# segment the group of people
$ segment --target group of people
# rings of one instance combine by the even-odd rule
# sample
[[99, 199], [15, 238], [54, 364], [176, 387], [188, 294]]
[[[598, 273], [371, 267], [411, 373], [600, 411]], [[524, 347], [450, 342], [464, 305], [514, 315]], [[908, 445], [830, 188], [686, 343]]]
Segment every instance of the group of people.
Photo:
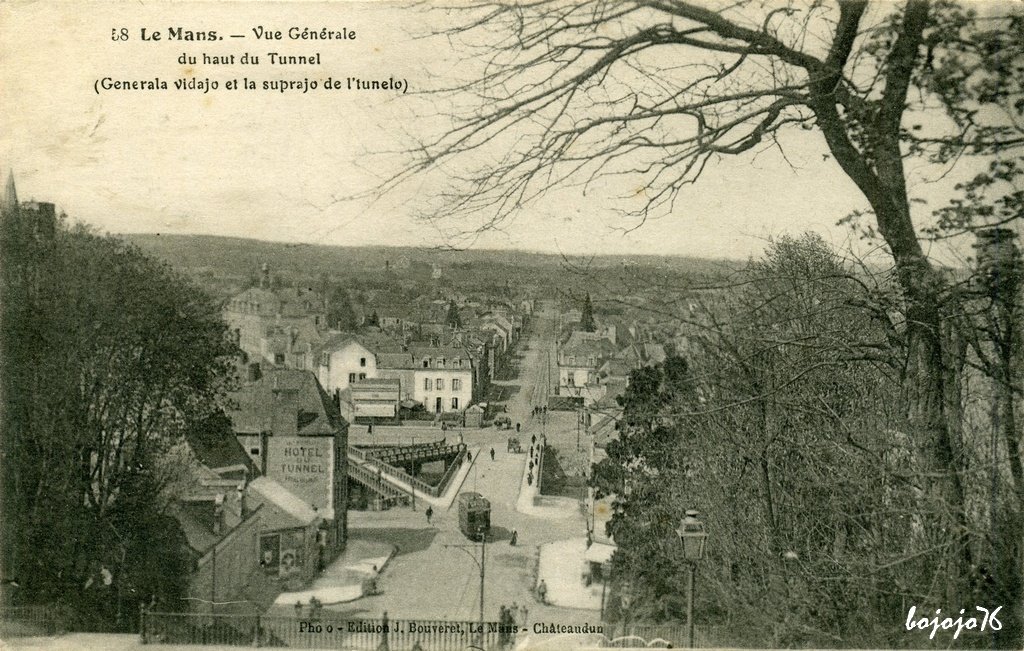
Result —
[[[317, 621], [320, 619], [323, 609], [323, 604], [317, 597], [311, 596], [309, 600], [309, 614], [308, 619], [311, 621]], [[296, 618], [300, 619], [302, 618], [303, 606], [301, 600], [296, 602], [295, 607]]]
[[521, 629], [526, 626], [528, 611], [527, 604], [519, 605], [514, 601], [511, 606], [501, 606], [499, 619], [502, 624], [513, 624], [517, 626]]
[[527, 480], [528, 486], [532, 486], [533, 479], [534, 475], [533, 472], [535, 464], [534, 458], [537, 439], [535, 433], [531, 438], [531, 446], [529, 452], [528, 471]]
[[520, 606], [514, 602], [511, 607], [501, 606], [499, 613], [499, 645], [503, 647], [509, 646], [513, 640], [515, 635], [514, 631], [525, 631], [528, 612], [526, 604]]

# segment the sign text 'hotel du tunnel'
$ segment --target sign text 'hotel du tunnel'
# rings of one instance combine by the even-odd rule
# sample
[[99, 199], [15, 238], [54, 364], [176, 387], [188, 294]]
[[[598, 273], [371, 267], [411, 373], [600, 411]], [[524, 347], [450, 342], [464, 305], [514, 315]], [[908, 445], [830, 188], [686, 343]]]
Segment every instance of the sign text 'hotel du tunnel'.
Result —
[[303, 446], [289, 446], [282, 449], [282, 455], [281, 472], [288, 475], [297, 474], [326, 474], [328, 461], [326, 452], [323, 448]]

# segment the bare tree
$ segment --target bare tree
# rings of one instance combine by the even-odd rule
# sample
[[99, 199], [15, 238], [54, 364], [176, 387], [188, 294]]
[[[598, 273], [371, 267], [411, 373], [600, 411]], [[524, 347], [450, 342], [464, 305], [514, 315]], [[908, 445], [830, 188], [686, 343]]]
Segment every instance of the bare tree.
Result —
[[[965, 156], [995, 156], [1024, 147], [1020, 86], [1024, 67], [1024, 18], [1019, 6], [990, 5], [986, 17], [958, 3], [915, 0], [901, 3], [740, 1], [705, 5], [678, 0], [584, 1], [535, 0], [521, 3], [480, 2], [458, 8], [458, 25], [447, 34], [473, 53], [481, 74], [452, 90], [454, 127], [414, 148], [412, 164], [384, 184], [385, 190], [437, 167], [453, 176], [452, 187], [442, 194], [441, 215], [475, 216], [481, 228], [497, 227], [526, 203], [561, 185], [581, 185], [585, 190], [624, 176], [642, 197], [632, 215], [640, 220], [670, 211], [682, 188], [697, 181], [710, 160], [782, 145], [793, 128], [819, 132], [841, 171], [855, 183], [869, 205], [873, 225], [891, 255], [905, 305], [908, 341], [904, 387], [919, 474], [927, 479], [921, 505], [933, 530], [955, 541], [945, 559], [951, 603], [965, 591], [972, 561], [965, 493], [959, 374], [964, 346], [951, 324], [953, 290], [945, 273], [928, 258], [923, 243], [926, 237], [908, 187], [907, 159], [953, 164]], [[978, 210], [979, 196], [941, 218], [960, 227], [1016, 219], [1012, 187], [999, 214]], [[1021, 178], [1015, 167], [998, 181], [1012, 185]], [[471, 162], [463, 167], [448, 162], [452, 158]]]

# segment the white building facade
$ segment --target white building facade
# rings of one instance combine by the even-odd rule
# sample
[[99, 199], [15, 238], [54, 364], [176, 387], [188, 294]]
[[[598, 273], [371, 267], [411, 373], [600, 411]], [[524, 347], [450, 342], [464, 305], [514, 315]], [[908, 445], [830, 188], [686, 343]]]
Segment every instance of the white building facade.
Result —
[[353, 338], [339, 340], [326, 342], [320, 349], [317, 373], [317, 377], [324, 389], [332, 395], [345, 390], [352, 384], [360, 380], [378, 378], [377, 358], [373, 352]]

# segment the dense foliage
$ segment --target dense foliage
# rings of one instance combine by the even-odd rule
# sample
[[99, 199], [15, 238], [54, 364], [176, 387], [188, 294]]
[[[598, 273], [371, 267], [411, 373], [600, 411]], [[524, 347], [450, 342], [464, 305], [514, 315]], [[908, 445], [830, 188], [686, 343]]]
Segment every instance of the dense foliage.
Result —
[[3, 214], [3, 532], [5, 577], [18, 583], [18, 601], [69, 605], [81, 616], [102, 626], [127, 627], [136, 617], [138, 605], [154, 599], [176, 607], [191, 568], [180, 528], [168, 514], [168, 490], [186, 467], [181, 435], [188, 425], [207, 414], [223, 394], [234, 350], [215, 306], [190, 283], [125, 243], [78, 228], [59, 228], [49, 235], [34, 226], [35, 214], [22, 208]]
[[[620, 438], [607, 446], [608, 458], [595, 467], [594, 482], [600, 493], [617, 495], [615, 514], [608, 528], [616, 540], [614, 617], [669, 621], [683, 617], [685, 576], [682, 556], [673, 532], [686, 508], [699, 508], [713, 540], [702, 568], [699, 608], [704, 623], [726, 625], [730, 636], [722, 644], [850, 646], [901, 646], [925, 643], [900, 627], [910, 606], [933, 608], [932, 586], [942, 583], [947, 568], [934, 562], [938, 552], [959, 539], [930, 532], [920, 498], [923, 478], [915, 472], [900, 381], [906, 353], [905, 332], [879, 300], [886, 292], [845, 268], [819, 239], [779, 240], [735, 280], [733, 287], [709, 297], [695, 346], [683, 357], [669, 357], [664, 363], [634, 371], [621, 403]], [[1001, 644], [1012, 646], [1021, 632], [1014, 629], [1012, 610], [1022, 594], [1009, 556], [1020, 551], [1013, 537], [1006, 538], [1008, 518], [991, 533], [1002, 545], [987, 536], [991, 504], [972, 504], [972, 553], [989, 564], [975, 569], [968, 603], [1006, 604]], [[986, 436], [968, 439], [969, 486], [984, 486], [991, 476]], [[988, 645], [992, 639], [975, 637], [958, 643]]]

